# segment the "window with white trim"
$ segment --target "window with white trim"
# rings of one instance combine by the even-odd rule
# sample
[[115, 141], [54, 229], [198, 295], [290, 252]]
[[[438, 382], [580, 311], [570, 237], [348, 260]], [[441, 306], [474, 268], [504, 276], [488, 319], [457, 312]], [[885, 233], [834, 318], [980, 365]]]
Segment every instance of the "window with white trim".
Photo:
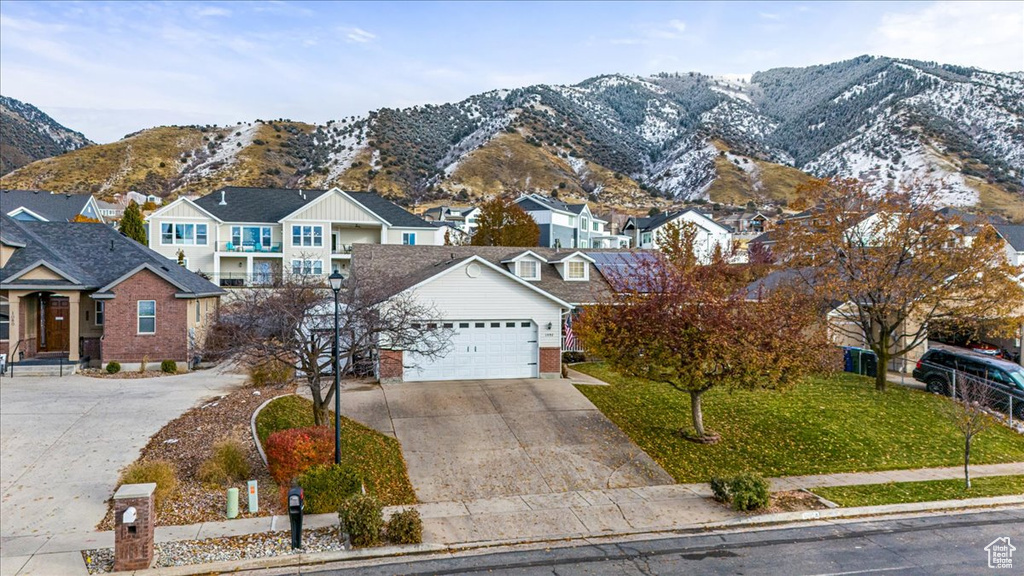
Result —
[[416, 234], [413, 232], [403, 232], [402, 237], [402, 245], [416, 245]]
[[528, 280], [535, 280], [539, 279], [539, 263], [534, 260], [522, 260], [518, 262], [518, 277]]
[[9, 340], [10, 336], [10, 309], [8, 297], [0, 297], [0, 340]]
[[645, 232], [641, 234], [641, 244], [644, 245], [652, 243], [653, 236], [652, 232]]
[[589, 221], [587, 217], [581, 217], [580, 224], [580, 229], [584, 231], [588, 229], [589, 225]]
[[565, 263], [566, 275], [566, 280], [586, 280], [587, 272], [586, 262], [579, 260], [571, 260]]
[[103, 326], [105, 317], [105, 309], [103, 301], [95, 301], [95, 313], [94, 324], [97, 326]]
[[155, 334], [156, 330], [156, 309], [155, 300], [141, 300], [137, 302], [137, 326], [139, 334]]
[[232, 226], [231, 233], [233, 247], [254, 246], [259, 243], [263, 248], [271, 248], [271, 228], [258, 226]]
[[323, 227], [312, 225], [292, 225], [292, 242], [294, 246], [304, 246], [321, 247], [323, 244]]
[[600, 230], [599, 223], [596, 221], [595, 220], [592, 224], [592, 230], [596, 232]]
[[161, 222], [161, 245], [206, 245], [208, 237], [208, 229], [207, 224], [175, 223]]
[[296, 275], [322, 275], [323, 271], [323, 263], [321, 260], [297, 259], [292, 259], [292, 273]]
[[201, 320], [201, 305], [198, 299], [195, 302], [195, 324], [199, 324]]

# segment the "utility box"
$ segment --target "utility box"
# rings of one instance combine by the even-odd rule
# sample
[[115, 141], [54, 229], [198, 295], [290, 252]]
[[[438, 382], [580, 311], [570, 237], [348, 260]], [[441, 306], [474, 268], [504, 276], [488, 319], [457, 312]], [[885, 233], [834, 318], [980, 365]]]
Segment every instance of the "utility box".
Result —
[[154, 560], [155, 510], [155, 483], [121, 485], [113, 497], [115, 529], [114, 571], [128, 571], [148, 569]]

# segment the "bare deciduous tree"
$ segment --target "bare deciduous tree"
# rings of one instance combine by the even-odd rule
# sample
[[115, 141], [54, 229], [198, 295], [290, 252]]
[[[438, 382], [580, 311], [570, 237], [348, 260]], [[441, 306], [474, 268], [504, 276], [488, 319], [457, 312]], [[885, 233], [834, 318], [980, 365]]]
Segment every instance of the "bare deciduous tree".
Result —
[[[329, 412], [334, 393], [333, 370], [334, 300], [325, 280], [321, 276], [291, 275], [273, 286], [255, 287], [240, 291], [232, 302], [223, 306], [216, 337], [211, 340], [218, 353], [263, 360], [274, 359], [293, 367], [304, 380], [312, 396], [315, 424], [329, 424]], [[390, 295], [383, 286], [358, 286], [346, 286], [339, 294], [339, 377], [348, 378], [372, 372], [375, 361], [384, 363], [398, 361], [386, 355], [378, 357], [379, 350], [386, 348], [415, 352], [426, 360], [447, 354], [452, 331], [442, 327], [437, 311], [406, 294]]]
[[964, 439], [964, 471], [966, 488], [971, 489], [969, 467], [972, 439], [992, 426], [993, 420], [991, 416], [986, 413], [985, 407], [990, 405], [991, 395], [991, 389], [981, 379], [963, 372], [957, 371], [955, 375], [955, 383], [954, 396], [950, 401], [943, 404], [943, 411]]

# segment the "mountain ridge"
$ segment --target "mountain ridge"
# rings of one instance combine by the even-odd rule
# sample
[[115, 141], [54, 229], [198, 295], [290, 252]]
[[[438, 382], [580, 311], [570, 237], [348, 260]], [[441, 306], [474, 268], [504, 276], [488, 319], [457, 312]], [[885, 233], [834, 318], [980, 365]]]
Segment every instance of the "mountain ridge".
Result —
[[[972, 68], [866, 55], [842, 62], [801, 68], [778, 68], [752, 74], [749, 79], [688, 73], [664, 73], [646, 77], [612, 74], [593, 77], [573, 85], [541, 85], [485, 92], [455, 103], [378, 110], [317, 125], [285, 120], [248, 122], [226, 127], [160, 127], [142, 131], [115, 143], [91, 147], [26, 166], [0, 179], [0, 185], [109, 193], [133, 189], [165, 196], [202, 193], [222, 185], [341, 187], [376, 191], [408, 203], [426, 203], [532, 191], [553, 192], [632, 210], [693, 200], [769, 203], [792, 199], [793, 187], [811, 176], [859, 177], [874, 187], [931, 184], [945, 187], [944, 202], [1024, 218], [1024, 73], [999, 74]], [[90, 160], [102, 168], [82, 171]]]
[[0, 95], [0, 171], [0, 176], [37, 160], [58, 155], [94, 144], [82, 134], [63, 126], [32, 105], [12, 98]]

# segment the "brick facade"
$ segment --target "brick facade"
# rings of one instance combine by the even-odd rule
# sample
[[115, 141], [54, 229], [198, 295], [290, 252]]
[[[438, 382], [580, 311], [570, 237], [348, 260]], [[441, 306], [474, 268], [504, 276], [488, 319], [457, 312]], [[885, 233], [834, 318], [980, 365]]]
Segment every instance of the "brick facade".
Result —
[[403, 351], [399, 350], [380, 350], [379, 357], [379, 380], [383, 383], [401, 382], [404, 376], [403, 357]]
[[[170, 359], [180, 363], [188, 361], [188, 322], [189, 304], [194, 300], [174, 298], [178, 288], [148, 270], [142, 270], [134, 276], [123, 281], [111, 290], [115, 297], [105, 301], [105, 318], [103, 330], [102, 351], [103, 362], [115, 361], [122, 362], [141, 362], [144, 357], [150, 362], [158, 364], [163, 360]], [[156, 300], [156, 329], [154, 334], [139, 334], [137, 313], [139, 300]]]
[[[114, 499], [115, 535], [115, 548], [114, 571], [125, 571], [144, 570], [149, 568], [154, 559], [155, 513], [154, 497], [151, 493], [148, 497]], [[136, 519], [134, 523], [128, 524], [122, 522], [124, 512], [130, 507], [134, 507], [136, 511]]]
[[540, 348], [539, 353], [539, 370], [541, 377], [553, 375], [558, 378], [561, 373], [561, 352], [560, 348]]

